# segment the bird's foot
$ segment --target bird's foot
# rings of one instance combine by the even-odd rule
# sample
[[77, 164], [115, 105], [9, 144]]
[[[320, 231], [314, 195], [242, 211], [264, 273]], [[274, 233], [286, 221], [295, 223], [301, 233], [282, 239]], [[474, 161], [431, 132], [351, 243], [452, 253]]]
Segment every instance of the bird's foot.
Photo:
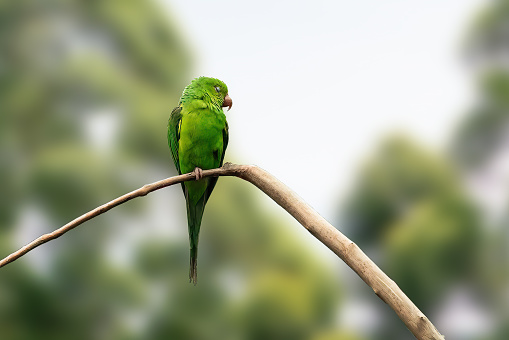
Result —
[[194, 173], [196, 181], [200, 180], [203, 176], [203, 170], [201, 168], [197, 167], [194, 169]]

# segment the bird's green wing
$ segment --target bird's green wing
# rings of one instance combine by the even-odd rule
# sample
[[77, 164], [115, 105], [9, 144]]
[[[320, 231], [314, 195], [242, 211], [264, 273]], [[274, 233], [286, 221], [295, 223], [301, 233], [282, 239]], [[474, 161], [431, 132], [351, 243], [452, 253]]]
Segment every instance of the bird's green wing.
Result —
[[[225, 126], [222, 132], [223, 136], [223, 148], [218, 167], [221, 167], [223, 164], [225, 153], [229, 139], [228, 125], [225, 121]], [[209, 183], [206, 190], [205, 195], [205, 203], [207, 202], [217, 182], [218, 178], [219, 177], [210, 177], [209, 179]]]
[[221, 157], [219, 166], [221, 167], [223, 164], [225, 153], [229, 139], [229, 129], [228, 124], [229, 123], [225, 122], [225, 126], [222, 132], [223, 132], [223, 149]]
[[179, 161], [179, 148], [180, 132], [182, 116], [182, 108], [179, 104], [179, 106], [175, 107], [171, 113], [170, 117], [168, 121], [168, 141], [174, 163], [177, 170], [180, 175], [181, 173]]

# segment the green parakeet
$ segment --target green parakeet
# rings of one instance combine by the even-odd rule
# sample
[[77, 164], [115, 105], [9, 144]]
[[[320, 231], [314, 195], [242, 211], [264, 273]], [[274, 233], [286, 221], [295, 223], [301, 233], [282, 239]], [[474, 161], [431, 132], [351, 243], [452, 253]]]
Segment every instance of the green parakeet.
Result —
[[232, 100], [229, 96], [227, 87], [221, 80], [205, 77], [200, 77], [193, 80], [184, 90], [177, 107], [173, 109], [168, 122], [168, 140], [173, 160], [179, 175], [195, 171], [196, 181], [189, 181], [182, 183], [182, 187], [186, 201], [190, 250], [190, 279], [195, 285], [197, 281], [197, 251], [200, 227], [204, 209], [218, 178], [202, 178], [202, 170], [211, 169], [222, 166], [228, 141], [228, 125], [222, 107], [232, 108]]

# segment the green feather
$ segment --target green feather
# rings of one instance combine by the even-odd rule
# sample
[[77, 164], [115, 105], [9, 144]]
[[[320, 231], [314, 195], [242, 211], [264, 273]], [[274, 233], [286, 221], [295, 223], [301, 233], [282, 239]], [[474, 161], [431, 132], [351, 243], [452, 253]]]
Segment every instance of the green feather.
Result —
[[[222, 108], [225, 103], [225, 98], [228, 94], [228, 89], [222, 81], [213, 78], [201, 77], [195, 79], [185, 88], [178, 105], [171, 113], [168, 123], [168, 141], [174, 163], [179, 174], [191, 172], [197, 167], [204, 170], [216, 168], [222, 166], [228, 141], [228, 126]], [[200, 227], [205, 205], [208, 200], [217, 181], [217, 178], [204, 178], [198, 181], [189, 181], [182, 184], [186, 202], [190, 248], [190, 281], [196, 284], [197, 280], [197, 251]]]

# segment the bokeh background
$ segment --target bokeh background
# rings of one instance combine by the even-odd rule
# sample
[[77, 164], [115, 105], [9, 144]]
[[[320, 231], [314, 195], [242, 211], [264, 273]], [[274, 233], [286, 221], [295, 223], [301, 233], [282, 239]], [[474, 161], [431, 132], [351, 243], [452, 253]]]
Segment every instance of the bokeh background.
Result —
[[[135, 0], [19, 0], [0, 2], [0, 249], [3, 257], [38, 236], [119, 195], [143, 185], [175, 174], [166, 139], [166, 121], [184, 86], [197, 75], [215, 76], [227, 82], [234, 105], [228, 115], [231, 137], [226, 161], [257, 164], [280, 178], [365, 251], [386, 272], [449, 339], [508, 339], [509, 331], [509, 0], [329, 1], [259, 1], [251, 4], [233, 1]], [[198, 286], [188, 284], [188, 248], [184, 201], [179, 187], [168, 188], [120, 206], [0, 269], [0, 339], [407, 339], [413, 337], [396, 315], [345, 265], [260, 192], [238, 179], [221, 177], [206, 210], [201, 234]]]

